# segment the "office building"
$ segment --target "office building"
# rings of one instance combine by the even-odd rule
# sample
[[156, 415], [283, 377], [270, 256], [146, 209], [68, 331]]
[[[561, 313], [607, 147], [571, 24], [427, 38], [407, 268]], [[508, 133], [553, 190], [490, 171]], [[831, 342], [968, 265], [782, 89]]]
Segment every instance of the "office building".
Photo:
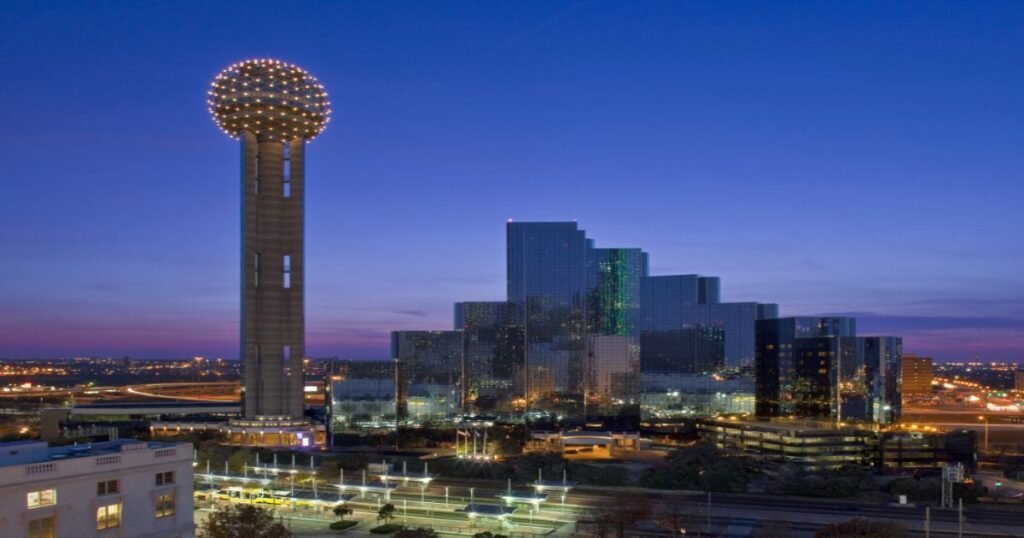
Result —
[[635, 429], [639, 426], [640, 412], [640, 346], [635, 337], [619, 335], [615, 336], [591, 335], [588, 338], [588, 355], [586, 377], [586, 403], [585, 416], [588, 421], [600, 422], [610, 427]]
[[333, 364], [333, 372], [325, 386], [325, 406], [329, 439], [334, 434], [349, 432], [360, 432], [380, 428], [392, 428], [396, 426], [397, 413], [396, 406], [396, 362], [392, 360], [383, 361], [343, 361]]
[[643, 332], [640, 339], [642, 371], [646, 373], [680, 373], [691, 374], [710, 373], [720, 370], [724, 365], [724, 355], [725, 333], [720, 327], [703, 325], [672, 330], [650, 331]]
[[528, 412], [548, 413], [564, 417], [582, 418], [584, 363], [586, 359], [587, 299], [587, 269], [586, 256], [589, 245], [584, 233], [574, 222], [508, 222], [507, 227], [507, 300], [520, 306], [524, 322], [526, 377], [526, 408]]
[[887, 424], [894, 423], [900, 417], [902, 406], [900, 384], [902, 349], [902, 338], [887, 336], [874, 336], [872, 337], [858, 337], [849, 345], [845, 346], [845, 353], [841, 363], [842, 379], [839, 386], [842, 394], [840, 413], [840, 420], [855, 420]]
[[733, 368], [752, 365], [755, 353], [755, 333], [757, 320], [778, 318], [778, 305], [750, 302], [736, 302], [686, 305], [681, 309], [683, 327], [713, 327], [721, 329], [723, 341], [723, 366]]
[[396, 364], [396, 406], [399, 422], [413, 424], [452, 422], [463, 410], [463, 344], [461, 331], [393, 331], [391, 335], [391, 351]]
[[1020, 392], [1024, 392], [1024, 371], [1015, 371], [1014, 374], [1014, 384], [1015, 390]]
[[855, 336], [855, 320], [847, 317], [790, 317], [757, 321], [756, 330], [755, 380], [756, 412], [758, 417], [792, 416], [826, 418], [839, 416], [840, 406], [836, 387], [839, 381], [840, 360], [845, 352], [843, 347], [854, 344], [850, 339]]
[[[646, 276], [642, 281], [640, 325], [641, 334], [649, 334], [652, 340], [658, 340], [657, 332], [716, 327], [721, 329], [724, 345], [723, 366], [736, 367], [753, 363], [754, 354], [755, 322], [760, 319], [778, 318], [778, 305], [750, 302], [720, 303], [720, 282], [718, 278], [695, 275]], [[650, 361], [664, 361], [664, 357], [659, 358], [649, 355], [645, 349], [643, 362], [645, 371], [656, 371], [661, 366], [645, 366]], [[678, 362], [684, 361], [683, 356], [669, 359]], [[693, 367], [681, 366], [685, 370], [693, 370]]]
[[877, 458], [877, 437], [875, 432], [869, 429], [852, 426], [840, 426], [830, 421], [750, 421], [726, 419], [702, 419], [697, 421], [697, 428], [700, 436], [721, 449], [746, 455], [764, 462], [783, 464], [794, 464], [812, 470], [836, 468], [846, 465], [863, 465], [872, 463]]
[[648, 265], [648, 255], [638, 248], [595, 248], [591, 246], [587, 251], [588, 280], [587, 284], [588, 290], [587, 308], [589, 315], [588, 333], [609, 336], [630, 336], [634, 337], [639, 336], [642, 280], [647, 277]]
[[907, 354], [902, 357], [901, 378], [902, 384], [901, 391], [904, 396], [909, 396], [928, 395], [932, 393], [933, 369], [933, 359], [929, 357], [921, 357], [911, 354]]
[[525, 399], [526, 373], [524, 359], [524, 328], [521, 318], [521, 309], [515, 303], [501, 302], [461, 302], [454, 305], [454, 329], [462, 331], [464, 364], [464, 399], [467, 411], [480, 414], [510, 415], [525, 410]]
[[696, 416], [713, 416], [725, 414], [754, 414], [754, 382], [752, 376], [737, 374], [698, 374], [642, 372], [641, 377], [641, 412], [643, 419], [654, 423], [668, 419], [692, 418]]
[[50, 447], [42, 441], [23, 441], [0, 444], [0, 528], [5, 538], [102, 537], [106, 536], [186, 538], [194, 536], [192, 446], [188, 443], [166, 443], [121, 440], [85, 445]]
[[[283, 432], [305, 426], [303, 397], [304, 373], [304, 155], [306, 143], [322, 132], [329, 120], [330, 106], [323, 88], [313, 76], [296, 66], [275, 60], [252, 60], [233, 64], [216, 76], [209, 94], [209, 109], [219, 127], [228, 135], [241, 141], [242, 236], [241, 276], [241, 356], [243, 360], [243, 419], [235, 425], [241, 429], [276, 429]], [[295, 435], [279, 436], [283, 443], [295, 442]]]
[[948, 430], [894, 429], [881, 433], [879, 443], [879, 463], [884, 472], [896, 474], [917, 474], [923, 471], [937, 472], [943, 466], [960, 464], [971, 473], [977, 468], [976, 445], [977, 432], [970, 430]]

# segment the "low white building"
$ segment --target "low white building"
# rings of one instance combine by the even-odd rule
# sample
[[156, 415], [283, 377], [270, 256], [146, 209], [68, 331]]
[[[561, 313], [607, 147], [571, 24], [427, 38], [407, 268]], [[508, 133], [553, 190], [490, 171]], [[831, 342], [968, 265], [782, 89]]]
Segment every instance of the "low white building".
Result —
[[86, 445], [51, 447], [41, 441], [0, 443], [0, 529], [4, 538], [87, 538], [91, 537], [146, 538], [188, 538], [194, 536], [192, 446], [188, 443], [169, 443], [120, 440]]

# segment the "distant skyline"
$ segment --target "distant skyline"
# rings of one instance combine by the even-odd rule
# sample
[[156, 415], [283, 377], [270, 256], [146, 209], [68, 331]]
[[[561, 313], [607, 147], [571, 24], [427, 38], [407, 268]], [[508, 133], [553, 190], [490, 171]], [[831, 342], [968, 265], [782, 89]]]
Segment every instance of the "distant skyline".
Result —
[[779, 302], [781, 315], [855, 315], [859, 334], [903, 336], [905, 351], [947, 360], [1024, 360], [1024, 129], [1024, 4], [1017, 2], [793, 3], [667, 2], [307, 3], [251, 2], [245, 10], [225, 3], [125, 4], [7, 2], [0, 6], [0, 59], [5, 68], [0, 159], [0, 357], [121, 356], [170, 358], [196, 355], [238, 357], [239, 147], [216, 128], [205, 107], [211, 77], [232, 61], [271, 56], [305, 66], [325, 84], [336, 112], [329, 130], [311, 144], [306, 171], [307, 354], [315, 357], [386, 358], [391, 329], [449, 329], [454, 301], [505, 299], [505, 220], [577, 220], [599, 247], [639, 247], [650, 253], [651, 274], [697, 273], [722, 277], [722, 301]]

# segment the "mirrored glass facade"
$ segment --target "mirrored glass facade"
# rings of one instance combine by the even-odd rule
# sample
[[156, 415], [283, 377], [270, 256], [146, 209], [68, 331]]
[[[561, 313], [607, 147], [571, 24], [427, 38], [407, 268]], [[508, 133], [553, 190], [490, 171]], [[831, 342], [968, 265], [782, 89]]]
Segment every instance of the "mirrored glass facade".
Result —
[[902, 355], [902, 339], [898, 337], [884, 336], [858, 337], [846, 345], [842, 365], [842, 379], [840, 384], [842, 396], [839, 412], [841, 420], [856, 420], [886, 424], [894, 423], [901, 414], [900, 380]]
[[328, 419], [329, 433], [357, 432], [378, 428], [393, 428], [396, 423], [396, 391], [395, 382], [396, 370], [394, 361], [342, 361], [334, 363], [334, 371], [326, 388], [328, 393], [325, 402]]
[[525, 399], [524, 328], [521, 318], [521, 308], [514, 303], [502, 302], [463, 302], [455, 304], [454, 321], [456, 329], [461, 329], [463, 336], [464, 376], [466, 411], [478, 414], [493, 414], [505, 416], [523, 412], [525, 408]]
[[461, 331], [393, 331], [392, 336], [392, 354], [396, 363], [396, 398], [399, 420], [407, 424], [440, 423], [451, 421], [462, 412], [462, 397], [463, 347]]
[[525, 328], [526, 411], [548, 412], [564, 417], [581, 417], [584, 390], [583, 373], [586, 356], [587, 294], [587, 273], [586, 252], [589, 245], [584, 232], [571, 222], [535, 222], [523, 223], [509, 222], [507, 226], [507, 301], [520, 305]]
[[640, 410], [640, 345], [635, 337], [620, 335], [609, 336], [599, 335], [591, 335], [588, 339], [588, 354], [586, 384], [586, 417], [589, 422], [599, 422], [608, 427], [635, 429], [639, 426]]
[[634, 336], [639, 335], [642, 279], [647, 276], [648, 259], [646, 253], [639, 249], [615, 248], [589, 248], [587, 252], [588, 278], [588, 297], [587, 306], [590, 321], [588, 331], [592, 334], [607, 335]]
[[755, 376], [756, 412], [759, 417], [789, 416], [808, 417], [838, 417], [839, 409], [836, 387], [839, 381], [841, 358], [848, 353], [845, 348], [852, 345], [851, 338], [855, 336], [855, 319], [846, 317], [790, 317], [757, 321], [756, 341]]

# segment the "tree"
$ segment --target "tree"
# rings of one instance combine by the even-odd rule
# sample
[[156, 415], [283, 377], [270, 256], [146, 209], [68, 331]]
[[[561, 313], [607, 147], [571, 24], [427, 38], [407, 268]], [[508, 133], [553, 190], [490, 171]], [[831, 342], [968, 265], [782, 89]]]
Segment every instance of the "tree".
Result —
[[246, 466], [252, 465], [255, 461], [255, 455], [246, 449], [240, 449], [233, 452], [228, 459], [227, 458], [229, 470], [234, 473], [243, 473]]
[[909, 535], [905, 528], [900, 525], [893, 523], [872, 521], [862, 518], [854, 518], [849, 520], [824, 526], [815, 533], [815, 538], [905, 538]]
[[341, 504], [334, 507], [333, 512], [339, 520], [343, 521], [346, 516], [352, 514], [353, 510], [345, 505]]
[[473, 534], [473, 538], [509, 538], [505, 535], [501, 534], [494, 534], [489, 531], [484, 531]]
[[688, 527], [695, 526], [698, 524], [701, 518], [697, 513], [678, 502], [669, 501], [669, 503], [661, 506], [654, 515], [655, 522], [661, 527], [669, 531], [673, 536], [686, 534]]
[[394, 505], [390, 503], [383, 505], [379, 510], [377, 520], [383, 520], [386, 525], [394, 516], [396, 510]]
[[400, 530], [394, 534], [394, 538], [438, 538], [438, 534], [430, 528], [420, 528], [414, 529], [404, 529]]
[[199, 527], [197, 538], [288, 538], [293, 535], [282, 525], [274, 520], [273, 516], [265, 509], [251, 505], [241, 504], [235, 504], [224, 507], [210, 514]]

